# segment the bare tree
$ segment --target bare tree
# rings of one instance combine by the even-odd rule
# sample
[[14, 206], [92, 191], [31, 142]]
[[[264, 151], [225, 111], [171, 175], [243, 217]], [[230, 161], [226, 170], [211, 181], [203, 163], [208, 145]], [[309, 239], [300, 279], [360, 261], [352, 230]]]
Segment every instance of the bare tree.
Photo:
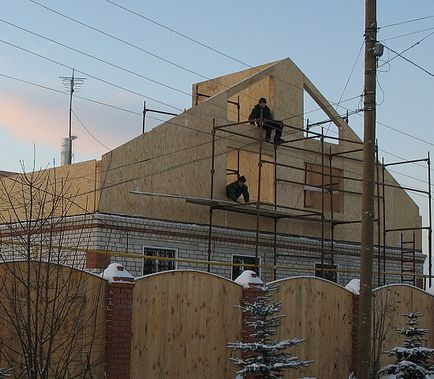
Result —
[[89, 274], [75, 268], [81, 266], [88, 237], [82, 232], [68, 232], [70, 210], [76, 206], [77, 192], [73, 193], [67, 178], [57, 178], [55, 169], [28, 173], [0, 179], [0, 367], [13, 369], [7, 373], [16, 378], [88, 378], [99, 376], [102, 369], [104, 351], [103, 324], [99, 321], [103, 304], [99, 303], [105, 288], [100, 280], [89, 280]]
[[372, 339], [371, 362], [372, 371], [370, 374], [371, 378], [376, 379], [378, 378], [378, 371], [381, 366], [381, 358], [384, 348], [384, 343], [388, 336], [394, 333], [393, 319], [387, 315], [394, 315], [394, 307], [390, 297], [390, 289], [386, 290], [387, 291], [374, 292], [373, 297], [373, 334]]

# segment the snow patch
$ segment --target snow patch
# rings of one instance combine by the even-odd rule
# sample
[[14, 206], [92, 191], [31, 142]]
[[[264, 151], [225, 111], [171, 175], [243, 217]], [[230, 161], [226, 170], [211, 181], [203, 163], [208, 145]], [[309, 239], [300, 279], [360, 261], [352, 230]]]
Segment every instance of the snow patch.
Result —
[[356, 295], [359, 295], [360, 293], [360, 279], [353, 279], [344, 287], [351, 292]]
[[123, 265], [116, 263], [111, 263], [104, 271], [102, 275], [103, 279], [106, 279], [111, 285], [113, 282], [118, 283], [130, 283], [134, 282], [134, 277], [126, 270], [125, 269]]
[[434, 296], [434, 286], [432, 286], [430, 287], [425, 291], [428, 293]]
[[258, 285], [263, 286], [264, 282], [257, 276], [256, 272], [255, 272], [251, 270], [244, 270], [235, 280], [236, 283], [239, 284], [245, 288], [250, 288], [251, 285], [258, 286]]

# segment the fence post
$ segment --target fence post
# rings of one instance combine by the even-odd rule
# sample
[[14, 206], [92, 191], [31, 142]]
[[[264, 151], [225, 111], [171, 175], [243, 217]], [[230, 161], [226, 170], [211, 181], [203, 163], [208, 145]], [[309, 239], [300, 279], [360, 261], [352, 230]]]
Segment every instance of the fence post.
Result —
[[[258, 287], [264, 286], [264, 282], [257, 276], [256, 272], [250, 270], [246, 270], [234, 281], [243, 286], [243, 292], [242, 305], [247, 303], [251, 304], [255, 302], [257, 297], [263, 295], [263, 293]], [[252, 337], [252, 333], [254, 332], [253, 328], [247, 326], [247, 322], [251, 320], [251, 315], [247, 312], [242, 312], [242, 324], [241, 337], [243, 342], [255, 342]], [[244, 376], [245, 379], [259, 379], [260, 377], [252, 373], [250, 373]], [[255, 353], [247, 352], [242, 352], [242, 357], [247, 358]]]
[[132, 336], [133, 293], [135, 284], [133, 276], [128, 273], [121, 264], [111, 263], [104, 272], [103, 277], [109, 281], [108, 290], [106, 328], [106, 378], [111, 379], [130, 379], [131, 375], [131, 358]]

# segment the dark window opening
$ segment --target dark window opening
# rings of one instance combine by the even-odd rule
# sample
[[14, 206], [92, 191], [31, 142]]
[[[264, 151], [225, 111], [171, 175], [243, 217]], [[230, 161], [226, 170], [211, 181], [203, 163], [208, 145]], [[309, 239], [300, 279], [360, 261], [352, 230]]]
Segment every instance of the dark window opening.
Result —
[[325, 264], [323, 265], [319, 263], [315, 263], [315, 276], [321, 278], [337, 283], [337, 265]]
[[[156, 258], [151, 259], [149, 258], [143, 260], [143, 275], [146, 275], [169, 270], [173, 270], [177, 267], [174, 260], [163, 260]], [[176, 258], [176, 250], [172, 249], [161, 248], [153, 247], [143, 247], [143, 254], [146, 256], [150, 256], [164, 258]]]

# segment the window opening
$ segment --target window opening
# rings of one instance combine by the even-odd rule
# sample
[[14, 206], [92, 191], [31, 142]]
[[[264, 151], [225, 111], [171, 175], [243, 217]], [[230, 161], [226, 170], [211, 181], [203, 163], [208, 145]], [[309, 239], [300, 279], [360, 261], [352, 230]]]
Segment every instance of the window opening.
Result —
[[[161, 260], [157, 258], [153, 259], [148, 258], [143, 260], [143, 275], [147, 275], [150, 274], [164, 271], [173, 270], [176, 268], [176, 262], [173, 260]], [[176, 258], [177, 249], [171, 249], [156, 247], [151, 247], [143, 246], [143, 253], [145, 256], [149, 256], [165, 258]]]

